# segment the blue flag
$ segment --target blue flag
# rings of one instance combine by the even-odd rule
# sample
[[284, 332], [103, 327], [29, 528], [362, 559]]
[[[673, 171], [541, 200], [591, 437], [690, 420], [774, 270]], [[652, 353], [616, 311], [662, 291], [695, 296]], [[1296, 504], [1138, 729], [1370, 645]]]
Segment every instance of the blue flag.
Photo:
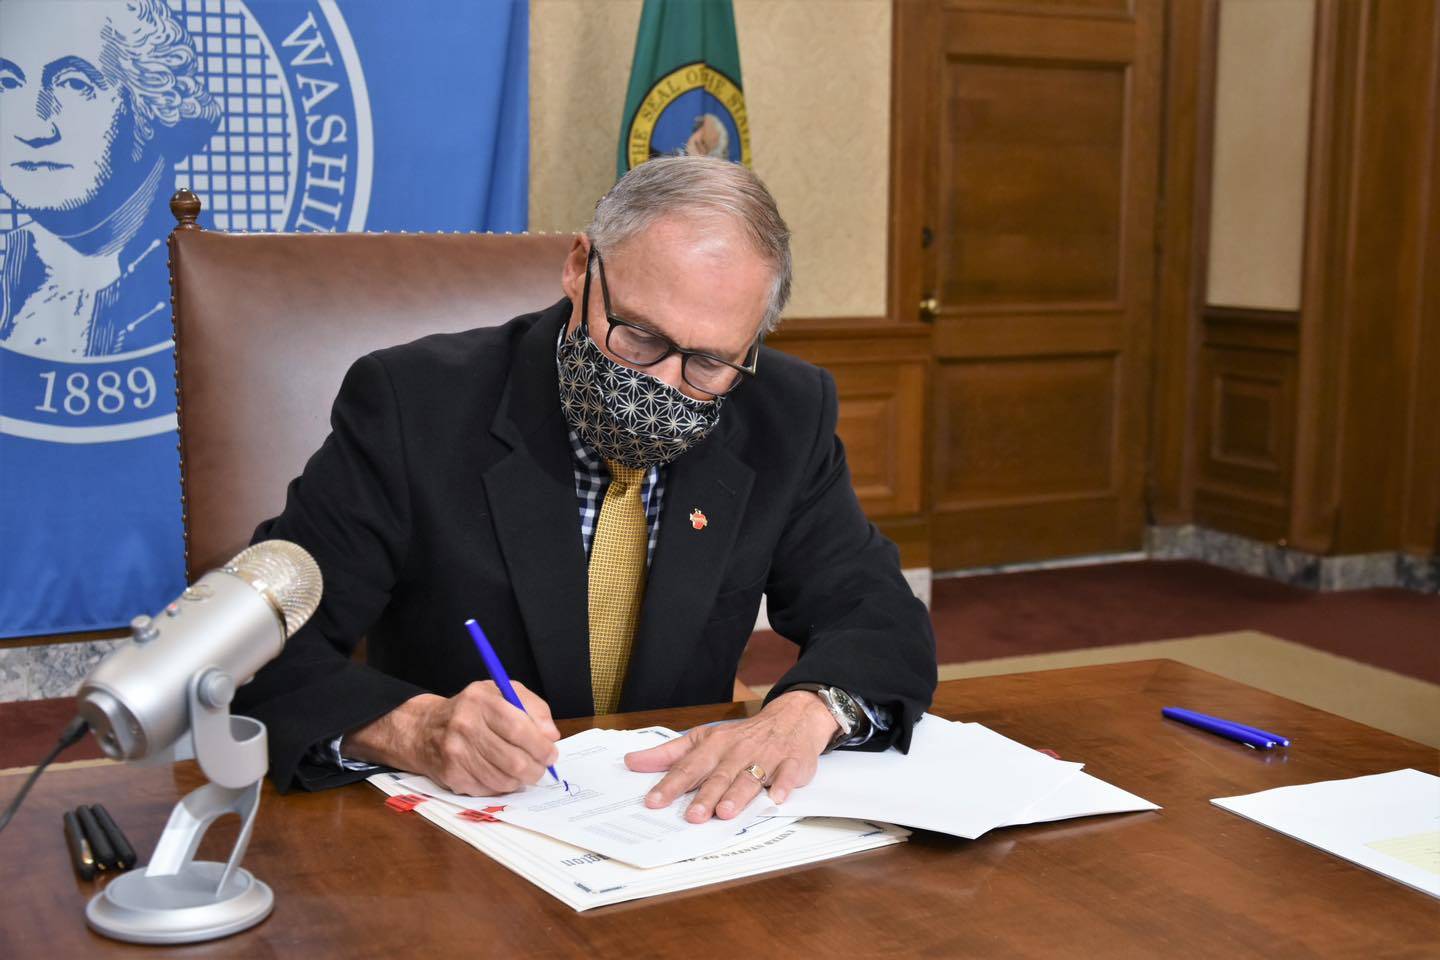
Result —
[[525, 230], [528, 198], [528, 3], [519, 0], [128, 0], [5, 0], [0, 5], [0, 637], [115, 627], [159, 607], [183, 589], [183, 547], [166, 238], [174, 223], [167, 201], [177, 187], [191, 187], [204, 202], [203, 227], [228, 231]]

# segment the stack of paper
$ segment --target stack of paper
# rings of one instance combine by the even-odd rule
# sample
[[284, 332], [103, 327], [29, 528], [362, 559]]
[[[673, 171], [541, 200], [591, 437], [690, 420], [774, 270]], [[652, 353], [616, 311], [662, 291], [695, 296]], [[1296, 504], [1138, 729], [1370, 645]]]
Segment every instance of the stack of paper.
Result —
[[973, 839], [994, 828], [1098, 814], [1157, 809], [1155, 805], [1081, 772], [1081, 764], [1058, 761], [976, 724], [955, 723], [927, 714], [916, 727], [909, 754], [840, 752], [821, 757], [815, 780], [777, 807], [764, 790], [737, 818], [690, 825], [683, 817], [690, 795], [659, 811], [644, 807], [644, 797], [663, 775], [635, 773], [624, 766], [624, 755], [679, 736], [661, 726], [628, 731], [589, 730], [561, 741], [556, 766], [565, 782], [545, 781], [508, 796], [474, 797], [452, 794], [423, 777], [389, 773], [370, 777], [371, 782], [391, 796], [409, 795], [421, 801], [414, 809], [579, 910], [813, 862], [905, 840], [907, 825]]
[[[819, 817], [801, 821], [787, 817], [765, 817], [742, 829], [731, 829], [725, 848], [689, 860], [645, 870], [501, 821], [480, 821], [466, 816], [466, 809], [438, 799], [416, 806], [418, 813], [553, 895], [577, 911], [766, 873], [903, 842], [910, 832], [890, 825]], [[416, 779], [393, 773], [372, 776], [369, 781], [392, 796], [412, 793]]]
[[1440, 897], [1440, 778], [1410, 768], [1383, 774], [1270, 789], [1256, 794], [1211, 800], [1216, 805], [1436, 897]]
[[794, 794], [782, 807], [770, 806], [766, 813], [792, 815], [856, 816], [975, 839], [994, 828], [1092, 815], [1158, 809], [1155, 804], [1081, 772], [1083, 764], [1059, 761], [1007, 738], [977, 723], [955, 723], [927, 713], [915, 727], [908, 755], [893, 750], [882, 753], [840, 752], [824, 756], [812, 784]]

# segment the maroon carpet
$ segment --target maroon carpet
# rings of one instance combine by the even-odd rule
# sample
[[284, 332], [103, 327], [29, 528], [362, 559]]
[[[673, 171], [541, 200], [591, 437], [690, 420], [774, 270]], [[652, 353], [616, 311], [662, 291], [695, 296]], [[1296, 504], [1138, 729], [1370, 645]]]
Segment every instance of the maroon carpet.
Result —
[[[1317, 593], [1191, 561], [1151, 561], [935, 580], [932, 607], [940, 663], [973, 661], [1251, 629], [1435, 683], [1440, 683], [1440, 596], [1388, 589]], [[740, 678], [751, 684], [772, 684], [795, 660], [795, 646], [773, 633], [756, 634], [741, 661]]]

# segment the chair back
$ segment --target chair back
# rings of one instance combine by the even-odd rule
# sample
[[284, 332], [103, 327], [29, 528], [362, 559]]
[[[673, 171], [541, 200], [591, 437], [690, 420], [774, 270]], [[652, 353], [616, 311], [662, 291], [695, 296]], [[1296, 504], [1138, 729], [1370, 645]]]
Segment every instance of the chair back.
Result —
[[171, 204], [182, 224], [170, 237], [170, 259], [175, 328], [187, 576], [191, 580], [229, 559], [247, 544], [259, 522], [283, 509], [286, 487], [328, 435], [330, 409], [347, 368], [365, 353], [426, 335], [500, 324], [515, 316], [547, 307], [562, 296], [561, 273], [570, 235], [410, 234], [228, 234], [195, 227], [199, 203], [182, 192]]

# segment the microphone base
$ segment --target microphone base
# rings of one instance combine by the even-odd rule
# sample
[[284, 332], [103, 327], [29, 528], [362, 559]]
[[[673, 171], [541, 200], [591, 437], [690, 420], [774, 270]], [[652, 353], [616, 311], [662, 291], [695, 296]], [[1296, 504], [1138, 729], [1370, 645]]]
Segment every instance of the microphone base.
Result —
[[149, 944], [174, 944], [206, 941], [238, 933], [263, 921], [273, 909], [274, 896], [270, 887], [242, 868], [236, 867], [222, 889], [217, 889], [228, 865], [219, 862], [189, 861], [179, 873], [153, 877], [140, 870], [119, 875], [90, 901], [86, 909], [87, 924], [98, 933], [117, 940]]

